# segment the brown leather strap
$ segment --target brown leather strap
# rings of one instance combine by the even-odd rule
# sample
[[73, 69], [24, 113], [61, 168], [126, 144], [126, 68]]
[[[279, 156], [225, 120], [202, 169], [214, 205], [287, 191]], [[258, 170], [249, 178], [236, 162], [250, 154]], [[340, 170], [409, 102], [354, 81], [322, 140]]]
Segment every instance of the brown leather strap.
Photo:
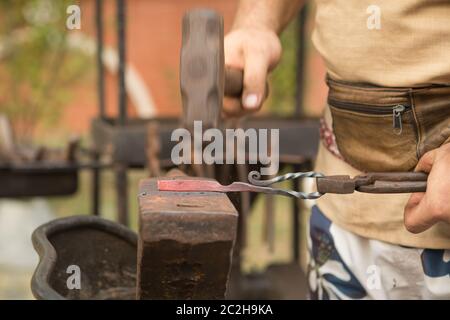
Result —
[[410, 96], [411, 88], [386, 88], [365, 84], [353, 84], [341, 81], [331, 79], [329, 76], [326, 80], [329, 88], [329, 92], [328, 99], [331, 100], [361, 104], [374, 105], [374, 106], [395, 105], [400, 104], [407, 105], [411, 104]]

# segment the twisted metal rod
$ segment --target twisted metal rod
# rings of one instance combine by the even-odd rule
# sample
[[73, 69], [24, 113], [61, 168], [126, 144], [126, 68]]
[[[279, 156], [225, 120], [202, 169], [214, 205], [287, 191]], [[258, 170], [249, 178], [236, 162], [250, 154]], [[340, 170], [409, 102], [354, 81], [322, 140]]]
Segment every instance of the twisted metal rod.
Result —
[[[251, 184], [260, 187], [267, 187], [273, 184], [278, 183], [283, 181], [292, 180], [300, 178], [312, 178], [323, 177], [325, 176], [321, 173], [311, 171], [307, 172], [301, 172], [289, 173], [269, 179], [265, 180], [261, 180], [261, 174], [257, 171], [251, 171], [248, 175], [248, 179]], [[277, 194], [294, 197], [301, 199], [316, 199], [322, 196], [323, 194], [319, 192], [305, 192], [272, 188], [274, 194]]]

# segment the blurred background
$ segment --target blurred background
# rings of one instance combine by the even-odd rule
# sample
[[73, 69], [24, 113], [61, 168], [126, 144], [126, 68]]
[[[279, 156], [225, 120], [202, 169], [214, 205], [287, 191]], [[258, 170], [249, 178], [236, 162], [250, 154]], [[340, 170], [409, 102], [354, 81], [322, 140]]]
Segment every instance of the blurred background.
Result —
[[[0, 5], [0, 132], [4, 142], [0, 141], [0, 166], [2, 153], [8, 154], [8, 144], [22, 147], [21, 154], [37, 156], [36, 146], [59, 149], [67, 147], [68, 142], [79, 138], [79, 145], [91, 146], [91, 122], [99, 113], [98, 103], [96, 45], [95, 0], [1, 0]], [[225, 30], [229, 30], [238, 4], [238, 0], [128, 0], [126, 4], [126, 89], [127, 113], [130, 118], [175, 117], [181, 115], [181, 105], [178, 74], [181, 37], [181, 19], [186, 10], [197, 7], [208, 7], [216, 10], [224, 16]], [[30, 278], [38, 260], [30, 241], [32, 230], [53, 218], [91, 213], [90, 192], [90, 172], [80, 171], [79, 186], [75, 194], [69, 196], [51, 197], [0, 198], [0, 299], [31, 299]], [[297, 96], [297, 57], [300, 49], [304, 49], [305, 58], [302, 70], [304, 83], [301, 99], [303, 107], [302, 116], [313, 117], [320, 115], [325, 99], [326, 90], [324, 82], [325, 70], [321, 60], [310, 42], [310, 35], [314, 22], [314, 9], [311, 5], [307, 11], [304, 47], [299, 49], [299, 19], [295, 19], [282, 35], [284, 52], [281, 63], [270, 77], [270, 95], [261, 113], [267, 115], [294, 116]], [[292, 204], [285, 199], [275, 199], [275, 249], [270, 250], [262, 235], [264, 202], [260, 201], [254, 206], [248, 224], [247, 242], [243, 257], [243, 268], [247, 271], [262, 270], [268, 263], [290, 260], [290, 221], [285, 213]], [[104, 106], [106, 117], [118, 116], [118, 42], [116, 34], [116, 1], [104, 0], [103, 5], [104, 50], [102, 62], [104, 67]], [[101, 176], [101, 217], [116, 220], [116, 202], [114, 188], [114, 174], [107, 169]], [[130, 226], [136, 231], [137, 203], [136, 199], [138, 180], [148, 175], [145, 169], [134, 169], [128, 175]], [[76, 4], [81, 8], [81, 29], [69, 30], [66, 26], [68, 6]]]

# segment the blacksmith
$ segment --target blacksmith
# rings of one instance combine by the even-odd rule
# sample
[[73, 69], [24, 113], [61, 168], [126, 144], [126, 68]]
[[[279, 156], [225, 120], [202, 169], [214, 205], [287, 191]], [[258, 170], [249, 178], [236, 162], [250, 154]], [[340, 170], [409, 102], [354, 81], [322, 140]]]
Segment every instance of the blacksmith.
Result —
[[[315, 0], [316, 7], [313, 43], [325, 61], [327, 69], [328, 99], [321, 125], [321, 140], [315, 170], [327, 174], [348, 174], [352, 176], [369, 171], [423, 171], [429, 173], [427, 193], [384, 195], [355, 193], [350, 195], [324, 195], [313, 208], [309, 228], [311, 261], [309, 265], [309, 279], [311, 298], [326, 299], [450, 299], [450, 2], [439, 0]], [[244, 89], [242, 100], [226, 100], [225, 113], [235, 116], [259, 111], [264, 99], [267, 74], [276, 67], [282, 52], [279, 35], [305, 2], [304, 0], [241, 0], [232, 30], [225, 38], [225, 59], [227, 65], [244, 70]]]

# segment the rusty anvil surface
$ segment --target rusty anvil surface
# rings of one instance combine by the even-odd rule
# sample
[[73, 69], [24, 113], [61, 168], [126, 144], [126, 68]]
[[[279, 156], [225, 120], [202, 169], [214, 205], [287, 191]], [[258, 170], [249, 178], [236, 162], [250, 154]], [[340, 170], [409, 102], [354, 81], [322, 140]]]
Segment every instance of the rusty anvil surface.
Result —
[[[236, 235], [238, 213], [226, 195], [221, 193], [207, 192], [161, 192], [157, 190], [157, 178], [141, 180], [139, 198], [138, 276], [137, 274], [138, 299], [223, 299], [225, 296], [231, 263], [232, 252]], [[181, 179], [186, 178], [180, 171], [174, 171], [168, 179]]]

